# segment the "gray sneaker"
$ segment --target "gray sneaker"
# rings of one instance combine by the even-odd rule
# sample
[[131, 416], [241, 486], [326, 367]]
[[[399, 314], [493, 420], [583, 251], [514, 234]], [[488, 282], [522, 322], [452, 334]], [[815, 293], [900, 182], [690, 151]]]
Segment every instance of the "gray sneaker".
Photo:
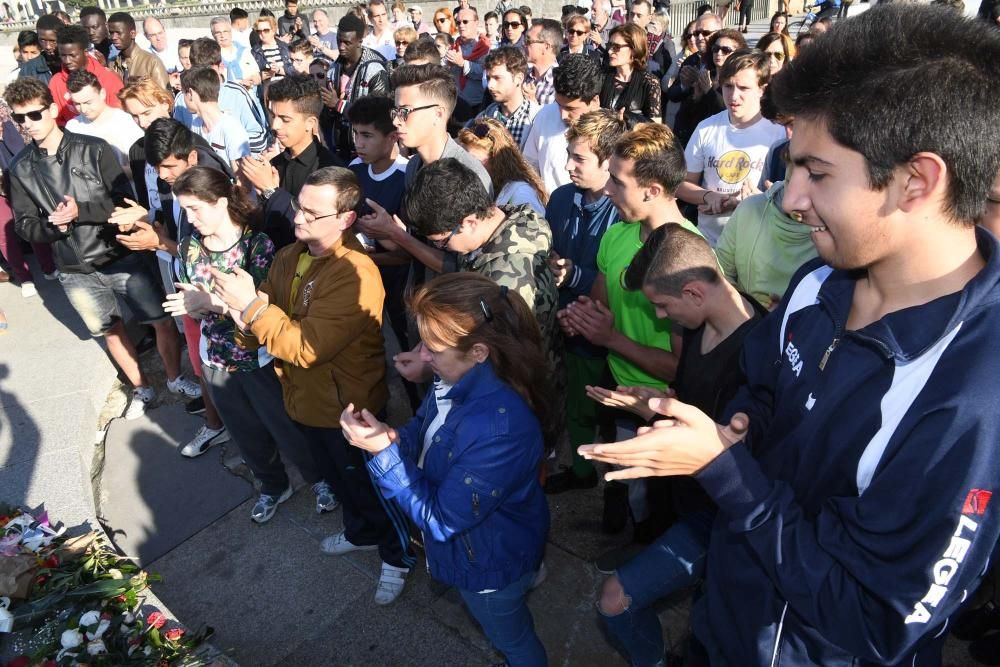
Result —
[[279, 504], [284, 502], [290, 498], [293, 493], [293, 490], [290, 485], [280, 496], [277, 496], [261, 493], [258, 498], [257, 502], [252, 509], [251, 518], [256, 523], [264, 523], [270, 520], [273, 516]]
[[330, 486], [324, 479], [312, 485], [312, 489], [316, 497], [316, 509], [317, 513], [321, 513], [333, 511], [339, 506], [339, 502]]

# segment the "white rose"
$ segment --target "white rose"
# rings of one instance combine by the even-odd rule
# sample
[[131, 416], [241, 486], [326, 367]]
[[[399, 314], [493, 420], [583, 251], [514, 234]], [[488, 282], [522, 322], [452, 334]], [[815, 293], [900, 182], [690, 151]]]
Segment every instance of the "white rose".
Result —
[[95, 639], [87, 644], [87, 651], [89, 655], [94, 656], [107, 654], [107, 649], [103, 641], [99, 639]]
[[65, 649], [71, 649], [80, 646], [83, 642], [83, 638], [80, 632], [75, 629], [67, 629], [62, 634], [60, 640], [61, 646]]
[[101, 615], [99, 611], [93, 610], [87, 612], [82, 615], [79, 621], [79, 626], [89, 626], [98, 624], [101, 619]]

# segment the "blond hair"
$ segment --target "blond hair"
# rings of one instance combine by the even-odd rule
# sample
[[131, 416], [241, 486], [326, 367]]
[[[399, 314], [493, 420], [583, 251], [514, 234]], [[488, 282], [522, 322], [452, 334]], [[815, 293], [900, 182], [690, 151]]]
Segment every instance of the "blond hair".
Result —
[[584, 114], [572, 125], [565, 135], [567, 143], [580, 139], [588, 141], [592, 152], [596, 155], [599, 161], [603, 162], [609, 159], [613, 152], [618, 139], [625, 133], [626, 125], [625, 121], [612, 111], [607, 109], [598, 109]]
[[175, 97], [167, 91], [149, 77], [143, 76], [130, 79], [126, 86], [116, 94], [123, 107], [127, 100], [134, 99], [147, 108], [160, 103], [165, 104], [172, 115]]
[[494, 192], [498, 193], [510, 182], [523, 181], [531, 185], [543, 205], [547, 204], [548, 196], [538, 172], [526, 161], [518, 145], [503, 124], [493, 118], [476, 118], [470, 126], [459, 131], [458, 140], [466, 148], [475, 147], [487, 153], [488, 159], [485, 167], [491, 177]]

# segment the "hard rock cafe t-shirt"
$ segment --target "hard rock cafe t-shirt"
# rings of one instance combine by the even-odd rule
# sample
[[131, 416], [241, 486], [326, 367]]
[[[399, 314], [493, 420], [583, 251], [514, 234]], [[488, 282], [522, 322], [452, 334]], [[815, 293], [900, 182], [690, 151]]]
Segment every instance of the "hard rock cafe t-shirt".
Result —
[[[701, 185], [706, 189], [728, 195], [739, 193], [747, 180], [755, 185], [759, 182], [770, 150], [773, 145], [786, 140], [786, 133], [783, 127], [763, 118], [747, 128], [738, 129], [730, 123], [727, 109], [699, 123], [685, 150], [686, 165], [689, 172], [699, 172], [703, 173]], [[698, 228], [714, 248], [730, 215], [711, 215], [699, 213]]]

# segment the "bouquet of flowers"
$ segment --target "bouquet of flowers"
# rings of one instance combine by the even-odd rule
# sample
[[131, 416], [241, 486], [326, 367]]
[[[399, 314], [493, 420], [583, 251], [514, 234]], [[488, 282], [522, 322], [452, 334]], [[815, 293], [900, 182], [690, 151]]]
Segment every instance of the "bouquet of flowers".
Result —
[[210, 664], [215, 657], [200, 648], [213, 631], [207, 627], [191, 633], [169, 621], [162, 612], [142, 605], [142, 595], [152, 578], [129, 559], [118, 554], [102, 533], [94, 532], [72, 539], [51, 528], [46, 514], [36, 518], [20, 510], [0, 505], [0, 633], [14, 631], [8, 651], [18, 656], [7, 667], [47, 667], [145, 664], [194, 666]]

